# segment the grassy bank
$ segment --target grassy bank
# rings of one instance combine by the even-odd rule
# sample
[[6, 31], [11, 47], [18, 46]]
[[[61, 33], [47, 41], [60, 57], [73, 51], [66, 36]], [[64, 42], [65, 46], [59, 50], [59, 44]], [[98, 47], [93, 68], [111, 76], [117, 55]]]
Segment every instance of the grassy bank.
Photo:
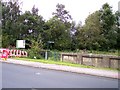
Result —
[[38, 59], [22, 58], [15, 58], [13, 59], [20, 60], [29, 61], [33, 62], [37, 62], [49, 64], [53, 64], [67, 66], [76, 67], [85, 68], [89, 68], [103, 70], [109, 70], [120, 71], [120, 70], [116, 69], [108, 68], [95, 68], [97, 67], [83, 65], [77, 64], [66, 62], [58, 61], [52, 60]]

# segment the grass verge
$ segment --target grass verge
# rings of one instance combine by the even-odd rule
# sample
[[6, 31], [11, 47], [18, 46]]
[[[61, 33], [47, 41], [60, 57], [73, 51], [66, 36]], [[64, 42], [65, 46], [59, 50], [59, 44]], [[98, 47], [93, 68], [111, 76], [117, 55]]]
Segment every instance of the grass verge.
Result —
[[98, 68], [93, 66], [89, 66], [77, 64], [66, 62], [58, 61], [52, 60], [38, 59], [22, 58], [13, 58], [13, 59], [26, 61], [37, 62], [48, 64], [53, 64], [67, 66], [76, 67], [85, 68], [89, 68], [103, 70], [109, 70], [116, 71], [120, 71], [120, 69], [118, 70], [119, 69], [106, 68]]

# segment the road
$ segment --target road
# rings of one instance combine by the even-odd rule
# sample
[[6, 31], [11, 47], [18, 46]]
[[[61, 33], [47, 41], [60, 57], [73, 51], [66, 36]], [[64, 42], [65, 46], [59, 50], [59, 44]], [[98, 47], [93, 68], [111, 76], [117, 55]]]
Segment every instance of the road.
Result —
[[5, 88], [118, 88], [118, 80], [116, 79], [114, 79], [102, 77], [88, 75], [73, 73], [69, 72], [65, 72], [52, 70], [43, 69], [39, 68], [35, 68], [26, 66], [18, 65], [3, 63], [2, 64], [2, 87]]

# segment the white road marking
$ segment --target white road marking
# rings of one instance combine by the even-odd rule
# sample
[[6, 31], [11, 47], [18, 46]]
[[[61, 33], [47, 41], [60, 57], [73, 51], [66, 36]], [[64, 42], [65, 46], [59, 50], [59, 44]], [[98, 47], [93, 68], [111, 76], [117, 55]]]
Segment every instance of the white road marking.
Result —
[[34, 74], [39, 75], [41, 74], [38, 72]]

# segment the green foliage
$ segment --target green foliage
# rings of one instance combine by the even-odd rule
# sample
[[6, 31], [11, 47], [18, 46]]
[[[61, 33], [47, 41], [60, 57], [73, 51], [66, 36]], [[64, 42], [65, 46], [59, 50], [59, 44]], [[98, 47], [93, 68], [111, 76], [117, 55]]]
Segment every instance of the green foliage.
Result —
[[95, 68], [92, 66], [88, 66], [77, 64], [72, 63], [68, 62], [57, 61], [49, 59], [49, 60], [40, 59], [36, 59], [22, 58], [17, 58], [17, 60], [23, 60], [28, 61], [28, 60], [33, 62], [37, 62], [49, 64], [53, 64], [67, 66], [77, 67], [88, 68]]
[[40, 54], [40, 50], [38, 53], [37, 51], [33, 49], [29, 49], [28, 51], [29, 55], [28, 53], [29, 56], [28, 57], [32, 59], [42, 59], [43, 58]]
[[97, 50], [102, 47], [101, 46], [102, 41], [104, 38], [101, 34], [101, 27], [99, 19], [100, 19], [100, 16], [98, 11], [96, 11], [96, 12], [88, 16], [88, 18], [87, 18], [84, 26], [78, 30], [76, 36], [77, 34], [77, 39], [79, 43], [79, 47], [82, 49], [95, 50]]
[[[105, 51], [105, 50], [109, 51], [110, 49], [114, 50], [115, 49], [120, 49], [120, 44], [117, 42], [120, 42], [120, 35], [119, 20], [120, 14], [117, 10], [115, 14], [113, 14], [112, 9], [112, 8], [109, 4], [105, 3], [100, 10], [97, 11], [91, 14], [87, 17], [85, 21], [85, 25], [82, 26], [80, 23], [76, 25], [77, 24], [73, 21], [71, 22], [72, 19], [70, 13], [69, 15], [69, 11], [65, 10], [65, 5], [61, 4], [57, 4], [56, 7], [56, 12], [53, 13], [53, 17], [47, 21], [45, 21], [43, 17], [41, 15], [37, 15], [39, 10], [34, 5], [31, 11], [25, 11], [27, 12], [21, 14], [20, 7], [20, 3], [16, 0], [8, 0], [8, 2], [2, 2], [2, 13], [2, 47], [5, 48], [9, 47], [10, 45], [15, 46], [16, 42], [16, 40], [21, 39], [26, 40], [26, 46], [29, 52], [29, 55], [32, 59], [35, 55], [37, 58], [41, 58], [40, 54], [41, 49], [48, 49], [64, 51], [68, 51], [81, 49], [94, 50], [98, 50]], [[55, 43], [48, 43], [48, 41], [52, 41]]]
[[55, 17], [53, 17], [53, 18], [46, 22], [46, 25], [50, 27], [48, 29], [44, 31], [44, 44], [45, 42], [47, 47], [47, 41], [54, 41], [54, 45], [53, 48], [59, 50], [69, 49], [70, 47], [71, 42], [70, 37], [70, 30], [69, 32], [70, 28], [69, 30], [70, 27], [66, 27], [68, 26], [66, 25], [57, 18]]
[[40, 35], [43, 30], [44, 21], [42, 17], [43, 16], [38, 16], [37, 14], [33, 14], [36, 12], [31, 13], [28, 11], [27, 10], [24, 14], [19, 17], [19, 26], [20, 34], [19, 32], [20, 36], [19, 34], [20, 38], [26, 38], [33, 39], [33, 37], [36, 41], [37, 39], [37, 38], [39, 35], [39, 33]]
[[115, 21], [116, 25], [115, 23], [116, 27], [115, 28], [117, 32], [117, 40], [116, 49], [120, 50], [120, 42], [119, 44], [120, 40], [120, 12], [116, 11], [115, 14], [116, 23]]
[[72, 18], [68, 11], [66, 10], [65, 9], [65, 5], [61, 4], [58, 3], [56, 6], [57, 10], [56, 8], [56, 12], [53, 12], [53, 15], [63, 22], [65, 22], [65, 23], [69, 21], [70, 20], [72, 20]]
[[[32, 14], [30, 11], [26, 11], [24, 14], [20, 14], [20, 6], [18, 1], [13, 1], [15, 0], [11, 1], [11, 0], [5, 3], [2, 3], [2, 14], [3, 18], [2, 23], [3, 39], [2, 38], [3, 47], [7, 47], [6, 48], [11, 45], [14, 46], [15, 46], [16, 42], [16, 40], [21, 39], [27, 40], [29, 37], [30, 42], [29, 40], [30, 44], [32, 41], [30, 40], [34, 39], [36, 41], [41, 31], [42, 33], [43, 29], [43, 26], [44, 22], [42, 16], [39, 16], [38, 13], [38, 9], [34, 7], [32, 9]], [[27, 44], [31, 45], [28, 43], [27, 43]]]
[[85, 25], [81, 27], [79, 27], [76, 33], [76, 36], [78, 44], [78, 48], [80, 49], [97, 50], [105, 50], [109, 51], [111, 49], [116, 49], [116, 47], [118, 47], [117, 39], [119, 41], [118, 37], [119, 37], [118, 33], [119, 31], [117, 27], [118, 27], [116, 20], [118, 17], [118, 13], [114, 14], [113, 15], [112, 8], [112, 7], [108, 5], [110, 4], [105, 3], [100, 10], [93, 13], [88, 16], [85, 22]]
[[5, 3], [2, 2], [2, 30], [3, 37], [2, 41], [3, 45], [1, 46], [6, 47], [8, 47], [10, 45], [15, 45], [16, 38], [19, 36], [19, 33], [17, 21], [20, 15], [21, 10], [20, 12], [19, 2], [16, 0], [17, 1], [11, 0], [7, 2], [3, 2]]
[[102, 33], [105, 39], [105, 41], [103, 45], [106, 50], [108, 50], [112, 48], [115, 48], [116, 43], [117, 45], [117, 41], [116, 38], [117, 40], [117, 35], [115, 27], [116, 27], [115, 22], [115, 16], [112, 11], [112, 7], [107, 3], [105, 3], [102, 7], [101, 11], [100, 9], [101, 19], [100, 17], [101, 22], [102, 23], [100, 23], [102, 28], [100, 29], [102, 29]]
[[[71, 49], [71, 42], [72, 44], [71, 40], [70, 31], [71, 27], [71, 23], [68, 21], [72, 19], [67, 10], [65, 10], [65, 6], [61, 4], [57, 4], [56, 7], [57, 7], [56, 12], [53, 13], [54, 16], [44, 24], [44, 30], [42, 36], [44, 44], [44, 48], [55, 49], [60, 50]], [[48, 41], [52, 41], [55, 43], [50, 44], [49, 45]]]
[[30, 47], [32, 48], [28, 50], [29, 56], [30, 58], [34, 58], [39, 59], [43, 57], [41, 56], [40, 52], [42, 48], [42, 42], [40, 40], [41, 36], [39, 35], [37, 39], [37, 40], [36, 42], [33, 38], [31, 41], [31, 43], [32, 43]]

